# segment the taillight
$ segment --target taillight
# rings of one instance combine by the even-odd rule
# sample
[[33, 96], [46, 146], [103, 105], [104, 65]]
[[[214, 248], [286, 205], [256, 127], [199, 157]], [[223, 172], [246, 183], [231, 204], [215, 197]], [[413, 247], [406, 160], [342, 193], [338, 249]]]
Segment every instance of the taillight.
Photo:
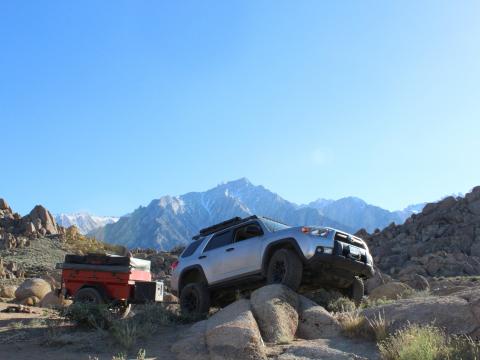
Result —
[[312, 229], [309, 227], [302, 227], [301, 230], [303, 233], [310, 233]]
[[179, 263], [179, 261], [177, 260], [175, 261], [171, 264], [171, 269], [172, 271], [176, 269]]

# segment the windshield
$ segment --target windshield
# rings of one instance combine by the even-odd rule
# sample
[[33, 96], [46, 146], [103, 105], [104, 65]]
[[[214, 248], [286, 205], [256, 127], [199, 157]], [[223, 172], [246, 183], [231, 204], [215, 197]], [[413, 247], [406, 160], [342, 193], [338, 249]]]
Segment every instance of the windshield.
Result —
[[290, 226], [284, 224], [265, 218], [260, 218], [263, 223], [270, 232], [274, 232], [290, 228]]

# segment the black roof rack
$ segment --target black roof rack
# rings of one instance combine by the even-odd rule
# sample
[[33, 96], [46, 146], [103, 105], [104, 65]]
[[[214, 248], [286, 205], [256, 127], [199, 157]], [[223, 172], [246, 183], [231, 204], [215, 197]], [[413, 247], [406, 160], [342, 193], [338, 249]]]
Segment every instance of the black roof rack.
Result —
[[198, 240], [200, 238], [228, 228], [245, 222], [254, 219], [255, 219], [259, 218], [255, 215], [251, 215], [253, 216], [245, 217], [247, 218], [236, 217], [211, 226], [209, 227], [204, 228], [199, 231], [199, 234], [195, 235], [192, 239], [194, 240]]

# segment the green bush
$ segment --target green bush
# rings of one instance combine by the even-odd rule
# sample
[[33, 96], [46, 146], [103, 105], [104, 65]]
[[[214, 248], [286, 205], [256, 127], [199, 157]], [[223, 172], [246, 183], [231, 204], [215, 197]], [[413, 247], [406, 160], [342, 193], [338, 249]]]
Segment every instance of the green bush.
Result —
[[339, 297], [332, 301], [327, 304], [327, 309], [331, 312], [348, 312], [355, 311], [356, 307], [355, 303], [350, 299], [345, 297]]
[[328, 290], [322, 288], [305, 295], [313, 301], [322, 306], [325, 308], [328, 308], [328, 305], [338, 299], [344, 297], [341, 293], [335, 290]]
[[379, 343], [379, 348], [382, 358], [386, 360], [435, 360], [446, 359], [445, 355], [449, 353], [444, 332], [437, 328], [430, 325], [425, 326], [411, 325], [403, 329], [397, 331]]
[[110, 312], [107, 305], [98, 305], [78, 303], [75, 303], [70, 306], [66, 308], [63, 315], [69, 320], [79, 327], [83, 328], [92, 329], [108, 329], [111, 325], [113, 320]]

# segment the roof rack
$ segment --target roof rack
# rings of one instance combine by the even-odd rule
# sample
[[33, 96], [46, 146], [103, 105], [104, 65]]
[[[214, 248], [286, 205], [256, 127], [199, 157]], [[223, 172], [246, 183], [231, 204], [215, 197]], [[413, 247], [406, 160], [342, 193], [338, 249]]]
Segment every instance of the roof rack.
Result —
[[203, 237], [214, 233], [245, 222], [254, 219], [255, 219], [259, 218], [255, 215], [253, 215], [245, 218], [238, 217], [238, 216], [233, 218], [214, 225], [204, 228], [199, 231], [199, 234], [195, 235], [192, 239], [197, 240]]

